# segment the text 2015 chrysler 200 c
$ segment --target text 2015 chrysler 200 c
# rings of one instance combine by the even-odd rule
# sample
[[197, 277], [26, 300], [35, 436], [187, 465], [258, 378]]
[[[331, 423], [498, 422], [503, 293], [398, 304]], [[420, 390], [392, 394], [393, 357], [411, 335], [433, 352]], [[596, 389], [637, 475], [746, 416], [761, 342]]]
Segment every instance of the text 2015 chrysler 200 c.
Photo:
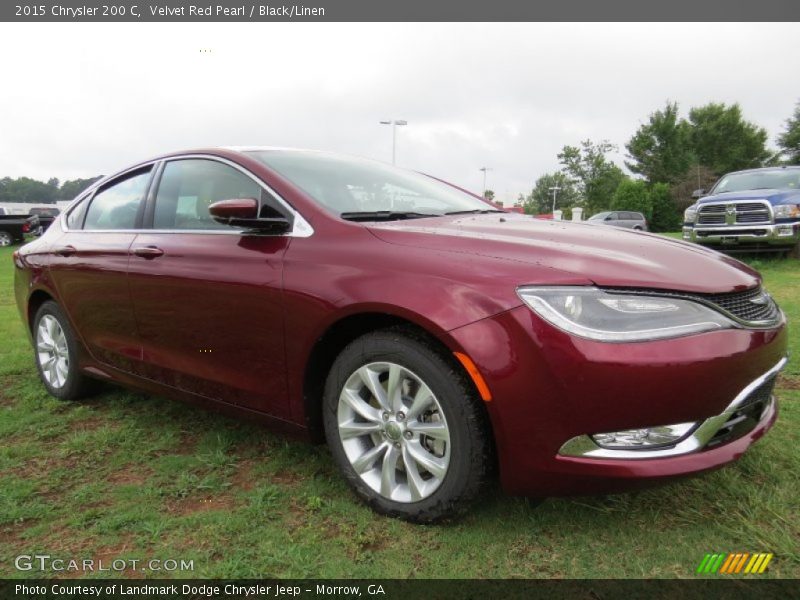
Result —
[[507, 492], [534, 496], [605, 492], [711, 469], [736, 459], [775, 422], [777, 409], [771, 388], [785, 360], [787, 337], [784, 315], [763, 288], [757, 273], [731, 258], [690, 244], [646, 234], [570, 223], [541, 221], [497, 211], [473, 195], [433, 178], [361, 159], [307, 151], [239, 147], [177, 153], [146, 161], [97, 183], [77, 199], [42, 237], [16, 252], [16, 300], [33, 342], [38, 370], [49, 393], [66, 400], [81, 397], [93, 377], [233, 410], [327, 441], [346, 480], [375, 510], [416, 521], [430, 521], [455, 512], [474, 496], [496, 467]]

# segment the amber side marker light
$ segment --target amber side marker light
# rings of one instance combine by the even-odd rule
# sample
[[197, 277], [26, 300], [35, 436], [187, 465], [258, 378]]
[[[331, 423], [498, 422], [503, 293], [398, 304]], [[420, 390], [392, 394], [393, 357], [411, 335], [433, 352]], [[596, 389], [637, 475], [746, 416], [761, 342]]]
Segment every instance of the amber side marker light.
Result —
[[458, 352], [454, 352], [455, 356], [467, 371], [484, 401], [488, 402], [492, 400], [492, 396], [487, 384], [471, 358], [465, 354]]

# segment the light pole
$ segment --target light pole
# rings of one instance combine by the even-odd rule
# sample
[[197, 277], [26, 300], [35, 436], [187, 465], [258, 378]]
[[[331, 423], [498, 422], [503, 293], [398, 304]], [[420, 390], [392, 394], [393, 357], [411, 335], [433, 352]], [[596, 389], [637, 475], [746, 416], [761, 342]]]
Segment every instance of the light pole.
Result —
[[549, 188], [548, 189], [553, 192], [553, 196], [552, 213], [554, 214], [555, 211], [556, 201], [557, 192], [562, 188], [558, 186], [554, 186]]
[[386, 120], [384, 121], [380, 121], [380, 124], [388, 125], [392, 125], [392, 164], [395, 165], [396, 161], [396, 126], [405, 126], [408, 124], [406, 120]]
[[485, 166], [478, 169], [483, 172], [483, 187], [481, 195], [485, 197], [485, 193], [487, 189], [486, 187], [486, 183], [487, 171], [490, 171], [494, 169]]

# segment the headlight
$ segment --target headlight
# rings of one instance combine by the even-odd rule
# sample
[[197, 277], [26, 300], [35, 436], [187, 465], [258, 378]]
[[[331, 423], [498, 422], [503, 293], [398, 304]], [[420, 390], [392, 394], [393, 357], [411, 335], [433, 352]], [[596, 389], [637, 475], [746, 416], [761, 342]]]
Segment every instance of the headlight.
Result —
[[793, 218], [800, 217], [800, 205], [794, 204], [782, 204], [774, 207], [774, 214], [775, 218]]
[[693, 223], [695, 220], [697, 212], [697, 205], [692, 205], [685, 210], [684, 215], [684, 222], [689, 222]]
[[696, 427], [697, 423], [689, 422], [655, 427], [597, 434], [591, 435], [592, 440], [600, 447], [608, 449], [647, 449], [673, 445], [682, 439]]
[[606, 342], [624, 342], [653, 340], [677, 337], [713, 330], [739, 327], [734, 322], [718, 312], [701, 304], [688, 300], [650, 295], [630, 294], [611, 292], [592, 287], [531, 287], [519, 287], [517, 292], [522, 301], [541, 317], [556, 327], [576, 336]]

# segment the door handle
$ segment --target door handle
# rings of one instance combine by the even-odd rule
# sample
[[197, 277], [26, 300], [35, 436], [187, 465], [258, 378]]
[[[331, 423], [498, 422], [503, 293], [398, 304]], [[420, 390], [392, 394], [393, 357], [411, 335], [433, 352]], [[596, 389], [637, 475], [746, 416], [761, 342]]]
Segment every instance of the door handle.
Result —
[[70, 245], [66, 245], [68, 246], [60, 247], [54, 250], [54, 254], [61, 257], [66, 257], [73, 256], [77, 251], [75, 247]]
[[148, 259], [156, 258], [164, 254], [163, 250], [155, 246], [145, 246], [141, 247], [133, 248], [133, 253], [134, 255]]

